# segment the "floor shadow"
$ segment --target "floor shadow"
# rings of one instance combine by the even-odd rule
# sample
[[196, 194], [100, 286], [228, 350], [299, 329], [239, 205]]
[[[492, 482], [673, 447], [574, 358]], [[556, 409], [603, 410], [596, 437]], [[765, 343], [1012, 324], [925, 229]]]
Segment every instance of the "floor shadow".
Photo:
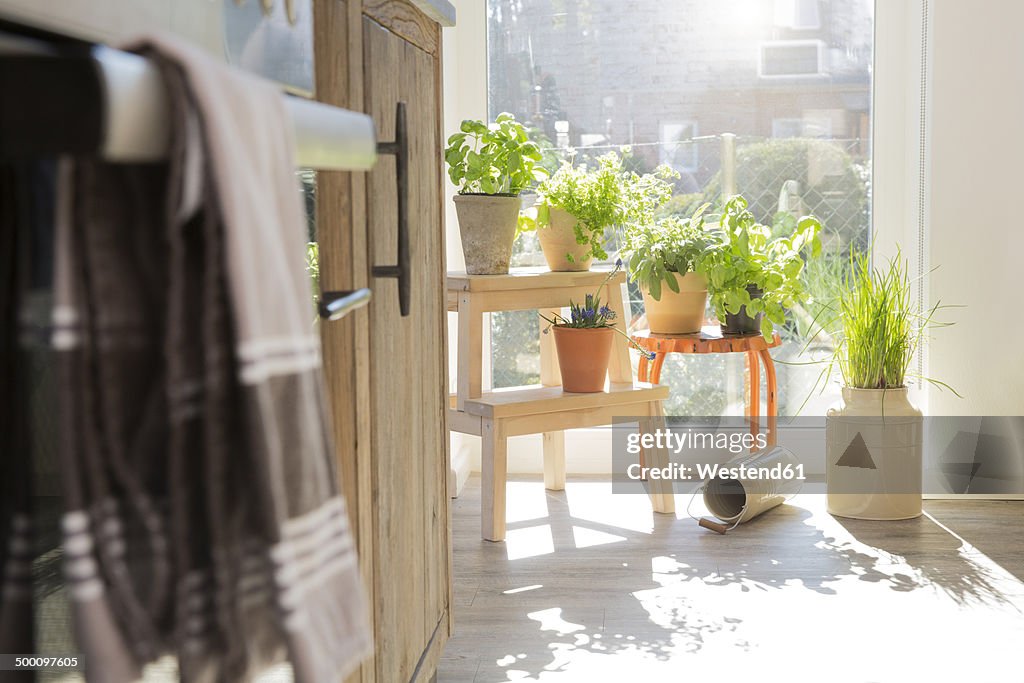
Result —
[[[547, 515], [509, 524], [510, 536], [518, 531], [535, 531], [545, 539], [543, 553], [509, 560], [506, 544], [478, 541], [479, 489], [472, 489], [456, 503], [454, 563], [457, 599], [456, 628], [439, 681], [477, 681], [534, 680], [543, 673], [562, 671], [583, 657], [629, 653], [663, 661], [681, 653], [699, 653], [709, 641], [729, 640], [730, 648], [748, 648], [738, 632], [746, 613], [734, 603], [712, 615], [707, 610], [707, 591], [729, 588], [744, 593], [799, 589], [835, 596], [838, 583], [851, 577], [904, 593], [935, 585], [959, 604], [1004, 600], [990, 567], [958, 552], [961, 542], [928, 518], [890, 523], [869, 523], [841, 520], [799, 505], [784, 505], [722, 536], [706, 532], [688, 520], [654, 515], [652, 528], [641, 531], [609, 521], [608, 509], [597, 515], [570, 513], [570, 492], [546, 492]], [[468, 649], [460, 650], [460, 630], [468, 621], [474, 629], [487, 622], [495, 631], [482, 646], [479, 638], [467, 638]], [[580, 539], [597, 538], [596, 545], [580, 547]], [[487, 614], [501, 615], [491, 626]]]
[[908, 565], [918, 575], [914, 577], [904, 575], [910, 589], [926, 585], [935, 586], [960, 605], [985, 604], [1009, 604], [1004, 592], [1007, 573], [982, 552], [964, 543], [963, 539], [926, 515], [911, 520], [891, 521], [870, 521], [835, 517], [836, 521], [857, 541], [876, 550], [880, 557], [888, 556], [890, 563]]

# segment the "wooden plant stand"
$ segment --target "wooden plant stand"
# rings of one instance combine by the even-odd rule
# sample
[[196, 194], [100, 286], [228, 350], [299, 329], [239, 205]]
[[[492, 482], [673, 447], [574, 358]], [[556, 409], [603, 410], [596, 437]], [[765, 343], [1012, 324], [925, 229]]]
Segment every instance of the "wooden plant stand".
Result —
[[[481, 529], [484, 540], [503, 541], [506, 533], [507, 437], [543, 433], [544, 480], [546, 489], [561, 490], [565, 487], [564, 430], [609, 425], [615, 417], [639, 417], [641, 431], [652, 431], [664, 426], [663, 400], [668, 397], [669, 388], [633, 380], [627, 339], [615, 334], [608, 374], [609, 381], [605, 392], [586, 394], [563, 392], [553, 334], [540, 334], [541, 386], [521, 387], [483, 392], [483, 313], [534, 309], [548, 316], [596, 291], [608, 275], [608, 271], [566, 272], [558, 273], [537, 269], [516, 269], [508, 275], [477, 276], [449, 272], [447, 280], [448, 311], [458, 312], [457, 359], [457, 393], [451, 396], [448, 427], [455, 432], [482, 436], [482, 496]], [[617, 314], [616, 327], [625, 334], [626, 310], [622, 289], [626, 274], [616, 273], [602, 292], [602, 298]], [[675, 513], [671, 482], [652, 480], [647, 482], [655, 512]], [[669, 464], [666, 451], [652, 448], [641, 455], [642, 464], [655, 467]]]

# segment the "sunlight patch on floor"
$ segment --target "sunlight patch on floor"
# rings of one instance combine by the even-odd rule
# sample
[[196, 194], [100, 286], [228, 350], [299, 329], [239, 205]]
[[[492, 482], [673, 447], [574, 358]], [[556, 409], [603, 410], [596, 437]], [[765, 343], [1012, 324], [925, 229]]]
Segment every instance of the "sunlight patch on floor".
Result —
[[573, 534], [576, 548], [584, 548], [601, 545], [626, 541], [626, 537], [578, 526], [573, 526]]
[[628, 531], [650, 533], [653, 528], [653, 516], [650, 500], [646, 495], [612, 494], [611, 482], [571, 482], [566, 485], [566, 493], [570, 515], [575, 519], [619, 528]]
[[546, 518], [549, 514], [545, 490], [542, 484], [535, 482], [508, 482], [506, 492], [507, 507], [506, 520], [508, 524], [530, 520]]
[[557, 607], [528, 613], [527, 617], [535, 621], [539, 622], [541, 631], [552, 631], [558, 635], [565, 635], [574, 633], [586, 629], [585, 625], [569, 622], [562, 618], [562, 609]]
[[513, 560], [555, 553], [554, 544], [551, 527], [547, 524], [508, 530], [505, 543], [508, 560]]
[[[932, 534], [947, 560], [942, 570], [879, 546], [892, 542], [884, 523], [848, 526], [825, 512], [821, 496], [805, 496], [792, 503], [805, 512], [791, 533], [808, 538], [804, 551], [791, 545], [776, 556], [770, 543], [752, 552], [749, 562], [735, 552], [735, 535], [720, 539], [733, 545], [732, 564], [719, 568], [705, 557], [684, 558], [670, 552], [649, 557], [649, 587], [631, 593], [643, 612], [623, 618], [608, 609], [603, 626], [588, 618], [583, 624], [568, 620], [559, 606], [525, 613], [547, 642], [543, 670], [524, 668], [539, 655], [510, 654], [502, 673], [507, 681], [555, 681], [682, 680], [773, 680], [858, 683], [868, 679], [895, 683], [916, 680], [1003, 680], [1024, 636], [1024, 583], [954, 534]], [[650, 507], [630, 504], [630, 497], [601, 495], [599, 483], [570, 486], [570, 509], [589, 521], [637, 530]], [[626, 537], [573, 525], [577, 547], [585, 547], [589, 538], [627, 541]], [[799, 580], [793, 568], [806, 562], [822, 569]], [[931, 657], [907, 657], [907, 653], [936, 653]], [[745, 539], [752, 544], [763, 543], [755, 533]]]

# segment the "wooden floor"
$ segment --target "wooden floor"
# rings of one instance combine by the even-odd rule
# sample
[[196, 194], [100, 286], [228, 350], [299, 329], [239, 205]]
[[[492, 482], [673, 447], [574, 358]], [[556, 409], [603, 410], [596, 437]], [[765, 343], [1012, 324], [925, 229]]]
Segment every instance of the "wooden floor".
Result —
[[677, 496], [678, 519], [653, 515], [645, 496], [612, 495], [608, 483], [589, 479], [571, 480], [565, 492], [546, 492], [539, 479], [509, 482], [509, 531], [507, 543], [487, 543], [479, 538], [480, 482], [474, 476], [454, 504], [455, 633], [445, 651], [438, 678], [439, 683], [642, 681], [702, 682], [805, 681], [841, 683], [941, 681], [1024, 682], [1024, 502], [925, 501], [926, 515], [913, 521], [874, 523], [837, 519], [825, 514], [823, 496], [803, 496], [722, 537], [705, 531], [685, 516], [687, 497]]

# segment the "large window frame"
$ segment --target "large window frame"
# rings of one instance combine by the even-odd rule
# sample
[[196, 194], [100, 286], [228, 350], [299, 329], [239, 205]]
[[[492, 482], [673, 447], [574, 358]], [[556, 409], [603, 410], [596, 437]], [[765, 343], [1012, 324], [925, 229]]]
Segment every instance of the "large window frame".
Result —
[[[872, 233], [873, 258], [882, 259], [894, 256], [897, 244], [903, 244], [913, 275], [922, 279], [917, 294], [922, 304], [928, 300], [927, 282], [928, 262], [924, 244], [927, 237], [927, 152], [928, 106], [927, 77], [931, 56], [926, 39], [929, 23], [928, 0], [876, 0], [872, 84]], [[487, 14], [486, 2], [480, 0], [455, 0], [459, 19], [456, 27], [444, 29], [444, 101], [446, 130], [455, 130], [463, 118], [487, 118], [487, 59]], [[448, 202], [446, 218], [448, 269], [456, 270], [464, 266], [453, 202]], [[539, 447], [517, 459], [510, 451], [510, 471], [516, 471], [518, 461], [528, 471], [540, 471]], [[914, 400], [927, 411], [929, 387], [913, 387]], [[592, 440], [581, 434], [580, 445], [592, 450]], [[927, 357], [922, 357], [918, 368], [927, 373]], [[464, 444], [453, 444], [453, 458]], [[455, 188], [449, 184], [448, 195], [455, 194]], [[585, 466], [575, 471], [596, 471]]]

